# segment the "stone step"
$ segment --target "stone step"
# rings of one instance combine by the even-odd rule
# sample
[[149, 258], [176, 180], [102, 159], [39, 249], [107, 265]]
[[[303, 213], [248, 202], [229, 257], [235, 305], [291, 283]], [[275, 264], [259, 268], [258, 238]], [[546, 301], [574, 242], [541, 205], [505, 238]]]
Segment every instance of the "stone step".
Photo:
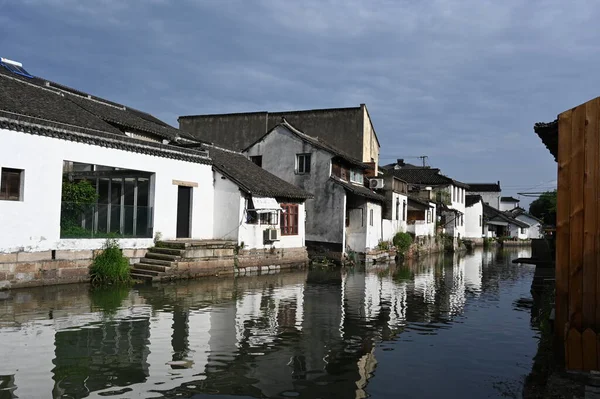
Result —
[[142, 263], [157, 265], [159, 265], [169, 267], [173, 266], [175, 262], [165, 260], [155, 259], [145, 257], [140, 260], [141, 264]]
[[148, 252], [145, 256], [146, 259], [153, 259], [166, 261], [173, 262], [178, 260], [182, 257], [178, 255], [168, 254], [158, 253]]
[[155, 244], [160, 248], [175, 249], [184, 249], [186, 248], [186, 244], [185, 242], [167, 241], [159, 241]]
[[153, 277], [153, 276], [143, 274], [133, 273], [132, 271], [131, 276], [132, 278], [136, 280], [147, 281], [152, 281]]
[[143, 261], [134, 265], [134, 269], [138, 269], [154, 271], [155, 271], [163, 273], [169, 268], [167, 266], [152, 264], [148, 264]]
[[153, 248], [149, 248], [148, 253], [163, 254], [179, 256], [183, 256], [185, 252], [185, 250], [181, 249], [170, 248], [152, 247]]
[[133, 267], [133, 268], [130, 269], [130, 273], [142, 274], [145, 275], [152, 276], [156, 276], [160, 274], [162, 274], [162, 272], [154, 270], [150, 270], [138, 268]]

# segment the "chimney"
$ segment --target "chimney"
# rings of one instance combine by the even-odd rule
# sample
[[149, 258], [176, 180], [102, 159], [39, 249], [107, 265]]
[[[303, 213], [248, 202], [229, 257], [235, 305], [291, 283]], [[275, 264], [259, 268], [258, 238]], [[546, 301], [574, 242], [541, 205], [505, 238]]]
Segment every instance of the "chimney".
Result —
[[404, 159], [397, 159], [397, 165], [402, 167], [406, 165], [405, 164]]

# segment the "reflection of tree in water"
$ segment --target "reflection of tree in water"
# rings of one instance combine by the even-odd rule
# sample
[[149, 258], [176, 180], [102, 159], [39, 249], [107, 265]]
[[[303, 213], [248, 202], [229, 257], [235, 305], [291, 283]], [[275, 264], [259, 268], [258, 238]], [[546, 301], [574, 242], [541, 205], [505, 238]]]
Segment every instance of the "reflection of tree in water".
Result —
[[14, 375], [0, 375], [0, 399], [11, 399], [16, 398], [15, 393], [16, 388]]

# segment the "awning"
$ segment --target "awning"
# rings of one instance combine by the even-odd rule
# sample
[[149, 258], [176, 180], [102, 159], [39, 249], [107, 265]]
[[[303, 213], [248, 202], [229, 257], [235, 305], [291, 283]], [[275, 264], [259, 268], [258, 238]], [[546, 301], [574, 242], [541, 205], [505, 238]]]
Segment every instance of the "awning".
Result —
[[282, 210], [279, 204], [274, 198], [270, 197], [259, 197], [253, 196], [252, 199], [254, 210], [259, 213], [274, 212], [272, 211]]

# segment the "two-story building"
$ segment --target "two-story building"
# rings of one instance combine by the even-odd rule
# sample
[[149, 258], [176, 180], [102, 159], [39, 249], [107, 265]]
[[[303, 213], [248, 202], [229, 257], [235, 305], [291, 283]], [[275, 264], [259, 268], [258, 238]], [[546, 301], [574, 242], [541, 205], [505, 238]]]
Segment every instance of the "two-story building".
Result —
[[504, 211], [509, 211], [519, 207], [520, 201], [520, 200], [511, 196], [502, 196], [500, 199], [500, 206], [499, 210]]
[[467, 183], [469, 188], [467, 194], [472, 195], [477, 195], [481, 196], [483, 203], [488, 205], [496, 209], [500, 210], [501, 204], [501, 191], [500, 180], [496, 183]]
[[465, 210], [465, 238], [473, 241], [474, 243], [479, 244], [483, 242], [482, 238], [486, 236], [486, 226], [483, 215], [483, 208], [484, 204], [481, 195], [466, 195]]
[[273, 174], [313, 194], [315, 198], [306, 204], [306, 246], [314, 253], [326, 253], [329, 258], [340, 259], [349, 252], [364, 253], [376, 247], [382, 238], [382, 207], [385, 197], [376, 193], [365, 186], [365, 176], [373, 172], [370, 166], [343, 152], [323, 140], [309, 136], [297, 129], [284, 119], [266, 134], [247, 147], [244, 152], [252, 161]]

